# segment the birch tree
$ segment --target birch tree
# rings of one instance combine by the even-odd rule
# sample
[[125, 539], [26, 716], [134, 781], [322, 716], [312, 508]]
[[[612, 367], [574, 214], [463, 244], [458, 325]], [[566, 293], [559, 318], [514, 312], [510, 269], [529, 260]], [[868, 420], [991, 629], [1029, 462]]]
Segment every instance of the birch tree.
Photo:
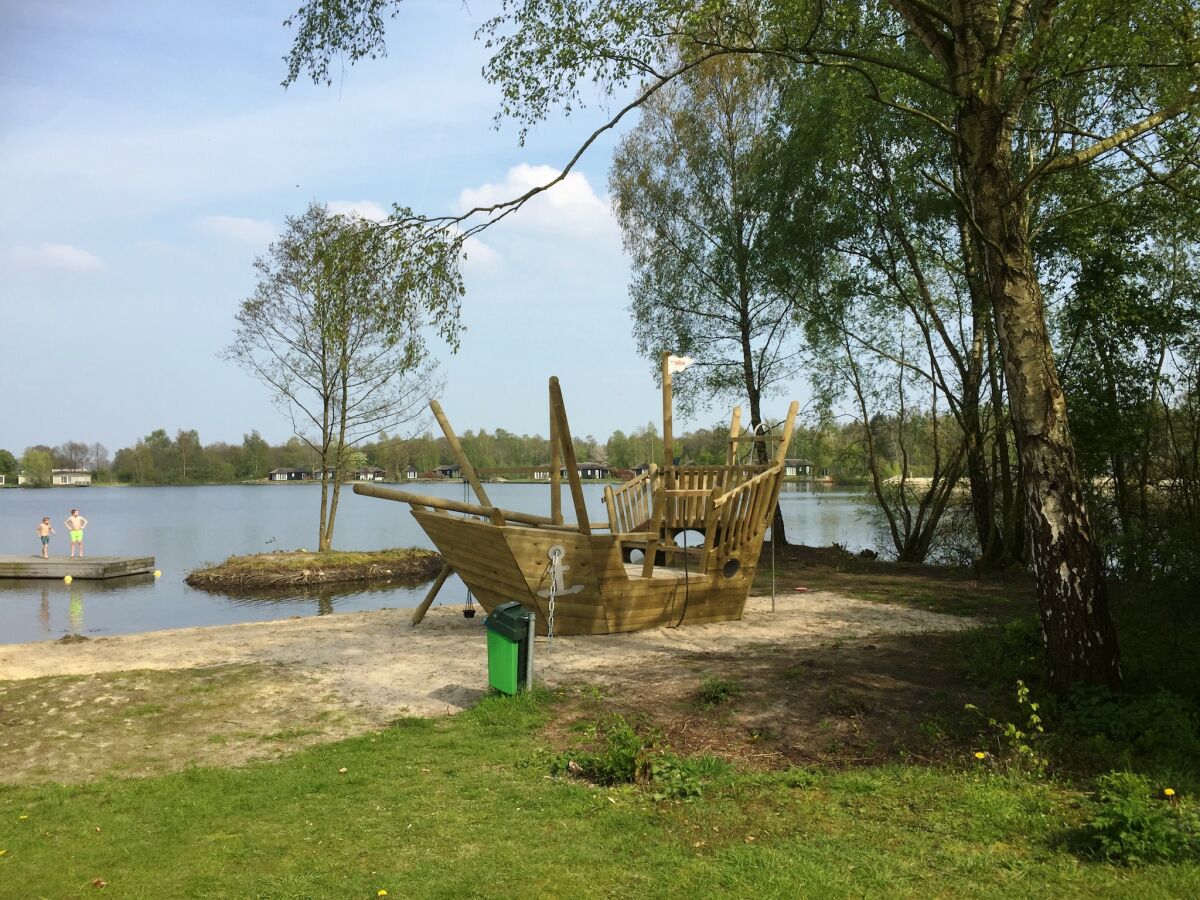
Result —
[[312, 204], [302, 216], [287, 219], [285, 234], [255, 264], [259, 279], [254, 295], [241, 303], [235, 340], [224, 352], [270, 389], [275, 400], [290, 416], [295, 434], [312, 450], [320, 470], [319, 551], [331, 549], [341, 487], [357, 446], [387, 430], [396, 430], [417, 419], [436, 387], [436, 365], [427, 348], [427, 333], [437, 331], [452, 342], [457, 338], [460, 287], [455, 276], [424, 268], [406, 255], [394, 232], [365, 221], [330, 214], [323, 205]]

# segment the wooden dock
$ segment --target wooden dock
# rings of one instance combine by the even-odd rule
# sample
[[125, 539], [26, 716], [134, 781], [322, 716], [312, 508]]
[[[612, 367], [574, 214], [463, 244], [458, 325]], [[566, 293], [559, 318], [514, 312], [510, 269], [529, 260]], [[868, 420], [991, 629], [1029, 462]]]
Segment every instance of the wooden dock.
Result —
[[155, 559], [151, 557], [125, 557], [103, 556], [76, 558], [60, 556], [45, 559], [39, 556], [0, 556], [0, 578], [41, 579], [61, 579], [69, 574], [73, 579], [102, 579], [151, 573], [155, 572]]

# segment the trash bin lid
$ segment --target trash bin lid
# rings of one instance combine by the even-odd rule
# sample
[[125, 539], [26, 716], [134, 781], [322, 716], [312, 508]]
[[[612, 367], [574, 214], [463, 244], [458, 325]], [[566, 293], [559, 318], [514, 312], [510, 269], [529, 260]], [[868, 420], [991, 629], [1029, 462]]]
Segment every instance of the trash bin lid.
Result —
[[485, 620], [485, 627], [514, 641], [522, 641], [526, 639], [528, 632], [528, 624], [533, 615], [520, 603], [516, 601], [497, 605]]

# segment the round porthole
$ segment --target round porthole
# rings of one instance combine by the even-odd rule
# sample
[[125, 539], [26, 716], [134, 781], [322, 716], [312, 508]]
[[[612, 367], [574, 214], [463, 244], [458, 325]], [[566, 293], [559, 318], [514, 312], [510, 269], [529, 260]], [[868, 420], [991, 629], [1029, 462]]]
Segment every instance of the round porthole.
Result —
[[722, 569], [722, 573], [725, 578], [732, 578], [737, 575], [740, 570], [740, 562], [736, 559], [731, 558], [727, 560]]

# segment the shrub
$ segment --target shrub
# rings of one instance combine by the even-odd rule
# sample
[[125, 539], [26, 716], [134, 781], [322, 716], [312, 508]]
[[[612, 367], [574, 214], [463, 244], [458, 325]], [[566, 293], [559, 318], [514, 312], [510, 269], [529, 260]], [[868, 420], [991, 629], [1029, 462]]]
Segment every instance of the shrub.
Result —
[[[993, 733], [999, 755], [1019, 769], [1040, 775], [1046, 771], [1048, 760], [1039, 750], [1044, 734], [1040, 705], [1030, 699], [1028, 688], [1023, 681], [1017, 680], [1016, 701], [1027, 721], [1022, 727], [1013, 722], [1001, 722], [992, 717], [986, 717], [989, 728]], [[973, 704], [967, 704], [964, 708], [981, 716], [982, 712]]]
[[704, 679], [697, 694], [697, 703], [701, 706], [711, 708], [731, 700], [741, 692], [740, 684], [736, 680], [719, 678], [715, 676], [711, 676]]
[[1184, 764], [1200, 756], [1200, 718], [1195, 704], [1169, 691], [1162, 690], [1146, 695], [1119, 695], [1102, 688], [1080, 688], [1073, 691], [1062, 711], [1062, 729], [1074, 735], [1105, 739], [1106, 744], [1126, 747], [1130, 757], [1136, 756], [1144, 762], [1150, 759], [1162, 764]]
[[1144, 776], [1128, 772], [1114, 772], [1099, 779], [1097, 793], [1093, 803], [1095, 814], [1083, 829], [1089, 851], [1103, 859], [1128, 865], [1152, 862], [1174, 862], [1200, 858], [1200, 815], [1170, 789], [1154, 789]]
[[659, 747], [654, 736], [640, 733], [626, 720], [618, 714], [595, 728], [599, 744], [596, 749], [565, 751], [551, 760], [551, 771], [555, 774], [568, 774], [584, 778], [596, 784], [606, 785], [644, 783], [652, 785], [652, 798], [656, 800], [687, 800], [701, 795], [706, 780], [727, 773], [731, 768], [729, 763], [717, 757], [706, 755], [689, 758], [681, 758]]
[[625, 718], [618, 714], [596, 729], [600, 741], [598, 749], [567, 751], [555, 757], [550, 768], [556, 774], [567, 773], [584, 777], [597, 784], [608, 785], [628, 783], [646, 780], [650, 772], [649, 758], [654, 749], [653, 738], [640, 735]]

